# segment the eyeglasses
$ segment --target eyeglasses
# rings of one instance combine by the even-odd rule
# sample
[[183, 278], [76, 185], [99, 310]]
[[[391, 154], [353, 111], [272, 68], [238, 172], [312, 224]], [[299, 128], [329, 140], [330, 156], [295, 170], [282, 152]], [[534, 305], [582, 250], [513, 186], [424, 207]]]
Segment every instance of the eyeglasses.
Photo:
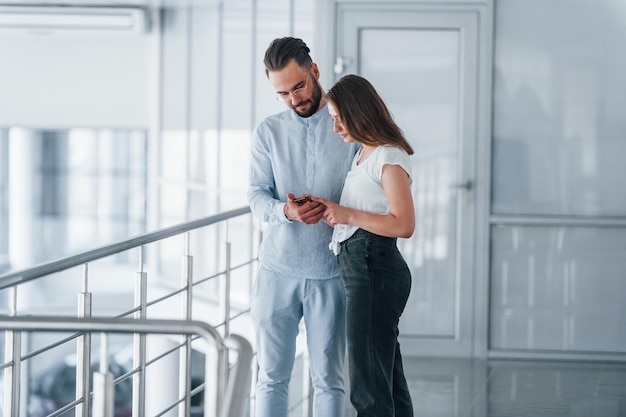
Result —
[[308, 86], [308, 82], [310, 74], [310, 72], [309, 72], [305, 81], [305, 85], [294, 89], [290, 92], [277, 92], [275, 97], [276, 99], [281, 101], [286, 102], [289, 100], [291, 95], [296, 96], [300, 96], [306, 93]]

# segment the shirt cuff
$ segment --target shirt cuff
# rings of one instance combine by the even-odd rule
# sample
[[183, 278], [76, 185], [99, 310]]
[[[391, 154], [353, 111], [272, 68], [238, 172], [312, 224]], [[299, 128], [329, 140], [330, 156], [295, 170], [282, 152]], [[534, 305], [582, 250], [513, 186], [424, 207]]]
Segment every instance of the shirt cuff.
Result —
[[282, 220], [282, 223], [291, 223], [293, 222], [289, 219], [287, 217], [285, 214], [285, 207], [287, 204], [285, 203], [281, 203], [283, 204], [278, 204], [276, 205], [280, 212], [276, 217]]

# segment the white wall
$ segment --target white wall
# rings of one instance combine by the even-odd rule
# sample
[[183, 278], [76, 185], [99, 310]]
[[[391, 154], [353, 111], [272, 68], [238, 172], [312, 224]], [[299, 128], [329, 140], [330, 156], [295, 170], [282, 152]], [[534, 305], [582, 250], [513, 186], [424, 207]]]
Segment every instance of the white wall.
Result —
[[97, 127], [120, 128], [147, 128], [149, 124], [149, 98], [151, 77], [151, 34], [127, 34], [97, 35], [84, 33], [41, 35], [0, 31], [0, 126], [18, 126], [38, 128]]

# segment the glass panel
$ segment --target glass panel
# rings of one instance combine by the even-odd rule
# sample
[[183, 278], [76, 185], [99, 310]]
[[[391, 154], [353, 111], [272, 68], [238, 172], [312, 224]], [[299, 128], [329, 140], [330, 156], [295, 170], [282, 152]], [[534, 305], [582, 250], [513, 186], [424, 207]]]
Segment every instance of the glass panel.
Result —
[[187, 173], [186, 169], [187, 165], [188, 141], [186, 132], [181, 130], [167, 130], [162, 132], [161, 137], [160, 167], [161, 171], [161, 177], [166, 180], [180, 181], [181, 182], [187, 179]]
[[626, 165], [622, 162], [626, 151], [626, 77], [626, 54], [617, 52], [626, 50], [626, 37], [624, 33], [626, 10], [623, 0], [498, 0], [496, 10], [494, 127], [493, 162], [493, 212], [501, 214], [534, 214], [600, 216], [623, 216], [626, 212], [626, 193], [615, 191], [626, 189]]
[[[222, 207], [225, 209], [240, 207], [247, 204], [248, 172], [250, 153], [245, 150], [250, 149], [250, 133], [242, 130], [231, 130], [222, 133], [222, 142], [220, 148], [220, 165], [221, 179], [222, 201]], [[241, 165], [236, 165], [229, 162], [236, 160], [240, 161]]]
[[5, 129], [0, 129], [0, 274], [4, 272], [8, 267], [8, 190], [8, 131]]
[[626, 353], [626, 263], [626, 228], [500, 226], [492, 229], [491, 293], [491, 325], [490, 340], [491, 348], [500, 349], [553, 350], [576, 351], [613, 352]]
[[[369, 79], [385, 100], [396, 121], [405, 133], [415, 152], [412, 158], [413, 186], [416, 214], [416, 229], [412, 239], [398, 241], [399, 245], [411, 269], [414, 283], [401, 325], [403, 335], [432, 335], [453, 337], [455, 333], [456, 249], [456, 221], [457, 193], [448, 187], [457, 177], [458, 139], [459, 35], [458, 31], [409, 29], [399, 30], [363, 29], [361, 33], [360, 74]], [[403, 45], [401, 54], [388, 45]]]
[[[313, 1], [263, 0], [252, 3], [231, 2], [217, 6], [213, 4], [195, 4], [185, 8], [168, 8], [163, 11], [166, 30], [163, 35], [162, 106], [163, 119], [160, 143], [158, 172], [161, 215], [155, 222], [158, 227], [177, 221], [183, 221], [247, 205], [246, 193], [248, 180], [249, 141], [252, 129], [266, 116], [286, 109], [284, 104], [277, 102], [264, 71], [263, 58], [266, 48], [274, 38], [288, 35], [301, 36], [313, 50]], [[171, 202], [176, 195], [183, 199]]]
[[224, 130], [247, 128], [252, 120], [252, 114], [251, 97], [253, 77], [249, 71], [263, 72], [263, 66], [262, 61], [253, 62], [253, 47], [254, 37], [252, 30], [256, 27], [250, 24], [253, 18], [253, 11], [248, 2], [224, 2], [223, 11], [224, 24], [222, 38], [224, 52], [220, 62], [222, 79], [220, 84], [224, 92], [220, 97], [220, 128]]
[[[14, 229], [9, 238], [8, 247], [12, 249], [11, 257], [21, 257], [19, 248], [28, 248], [28, 264], [44, 262], [117, 241], [145, 231], [146, 213], [146, 131], [77, 129], [44, 131], [13, 128], [9, 136], [7, 150], [17, 163], [11, 165], [11, 185], [14, 189], [16, 198], [12, 199], [2, 221], [10, 220]], [[13, 258], [11, 267], [25, 267], [19, 259]]]

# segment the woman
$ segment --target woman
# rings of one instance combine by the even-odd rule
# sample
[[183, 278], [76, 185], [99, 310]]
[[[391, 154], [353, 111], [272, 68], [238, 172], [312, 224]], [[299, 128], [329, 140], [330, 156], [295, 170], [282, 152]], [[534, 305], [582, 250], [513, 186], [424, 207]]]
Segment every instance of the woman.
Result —
[[359, 142], [361, 146], [347, 175], [339, 204], [317, 197], [310, 198], [327, 206], [322, 219], [334, 229], [330, 246], [337, 257], [347, 296], [346, 319], [351, 400], [360, 417], [398, 417], [413, 416], [412, 402], [404, 374], [400, 349], [398, 342], [398, 323], [410, 293], [411, 275], [406, 263], [396, 246], [396, 237], [407, 238], [413, 234], [415, 225], [414, 208], [410, 185], [412, 180], [409, 157], [413, 151], [376, 90], [366, 79], [356, 75], [347, 75], [340, 79], [328, 92], [328, 110], [334, 122], [334, 129], [346, 143]]

